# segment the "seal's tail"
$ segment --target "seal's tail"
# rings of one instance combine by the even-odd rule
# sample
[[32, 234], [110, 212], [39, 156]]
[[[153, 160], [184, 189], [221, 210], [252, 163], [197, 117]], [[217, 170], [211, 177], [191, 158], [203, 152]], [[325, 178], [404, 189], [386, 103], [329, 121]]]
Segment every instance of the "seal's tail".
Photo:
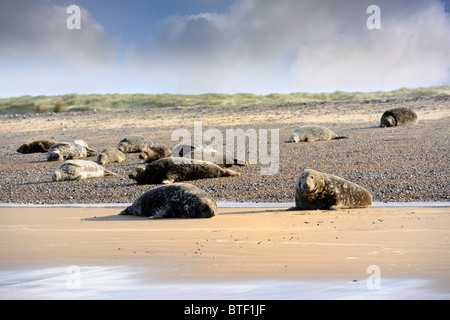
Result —
[[233, 170], [229, 169], [223, 169], [224, 173], [224, 176], [240, 176], [240, 173], [237, 172]]
[[118, 176], [117, 175], [117, 174], [104, 168], [103, 168], [105, 176], [106, 175]]

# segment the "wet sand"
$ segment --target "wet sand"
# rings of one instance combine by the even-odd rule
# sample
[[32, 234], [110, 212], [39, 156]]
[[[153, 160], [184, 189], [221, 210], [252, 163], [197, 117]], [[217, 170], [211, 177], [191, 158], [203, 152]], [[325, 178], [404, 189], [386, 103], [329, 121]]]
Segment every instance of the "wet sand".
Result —
[[[285, 211], [286, 208], [221, 208], [215, 217], [208, 219], [181, 219], [151, 220], [144, 218], [116, 215], [124, 208], [73, 208], [67, 207], [23, 208], [0, 207], [0, 247], [2, 282], [0, 289], [0, 299], [78, 298], [83, 299], [171, 299], [235, 299], [293, 299], [366, 298], [409, 299], [450, 299], [450, 207], [375, 207], [364, 209], [329, 211]], [[72, 265], [80, 268], [81, 290], [66, 287], [71, 274], [65, 271]], [[374, 290], [368, 287], [379, 273], [382, 287]], [[421, 289], [415, 291], [410, 288], [412, 284]], [[93, 289], [84, 293], [83, 288]]]

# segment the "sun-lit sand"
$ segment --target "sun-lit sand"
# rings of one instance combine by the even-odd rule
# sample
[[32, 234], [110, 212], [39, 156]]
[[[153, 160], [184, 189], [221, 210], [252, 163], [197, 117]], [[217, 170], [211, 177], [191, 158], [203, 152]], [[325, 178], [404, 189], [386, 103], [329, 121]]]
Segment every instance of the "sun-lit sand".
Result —
[[[66, 298], [97, 299], [109, 298], [120, 299], [249, 299], [327, 299], [331, 298], [450, 299], [450, 254], [448, 250], [450, 241], [450, 207], [374, 207], [367, 209], [328, 211], [288, 211], [284, 208], [221, 208], [215, 217], [208, 219], [179, 219], [153, 220], [131, 216], [118, 216], [122, 207], [106, 208], [78, 207], [0, 207], [0, 247], [2, 283], [0, 289], [0, 299], [62, 299]], [[76, 275], [79, 287], [70, 284]]]

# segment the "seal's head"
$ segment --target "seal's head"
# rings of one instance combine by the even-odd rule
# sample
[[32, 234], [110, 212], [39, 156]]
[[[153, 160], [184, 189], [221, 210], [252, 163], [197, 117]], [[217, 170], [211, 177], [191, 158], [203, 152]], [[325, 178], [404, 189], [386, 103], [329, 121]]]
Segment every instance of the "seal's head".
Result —
[[55, 171], [52, 175], [52, 181], [58, 181], [62, 180], [62, 176], [61, 172], [57, 170], [58, 171]]
[[385, 115], [387, 116], [382, 117], [381, 122], [381, 127], [391, 127], [396, 126], [396, 121], [394, 117], [390, 115]]
[[319, 172], [316, 171], [311, 169], [307, 169], [302, 172], [302, 173], [298, 182], [298, 188], [303, 191], [309, 192], [313, 192], [319, 187], [323, 184], [322, 178]]
[[139, 167], [135, 168], [135, 170], [129, 174], [129, 178], [134, 180], [138, 182], [139, 183], [142, 179], [144, 175], [145, 170], [145, 166], [143, 167]]

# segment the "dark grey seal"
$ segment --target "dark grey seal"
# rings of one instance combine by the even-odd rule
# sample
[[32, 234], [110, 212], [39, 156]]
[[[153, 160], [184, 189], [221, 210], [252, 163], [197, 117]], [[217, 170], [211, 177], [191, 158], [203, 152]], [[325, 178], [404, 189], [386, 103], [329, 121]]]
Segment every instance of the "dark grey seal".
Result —
[[178, 183], [170, 185], [161, 186], [146, 192], [141, 195], [135, 200], [133, 204], [120, 213], [120, 215], [129, 215], [142, 216], [152, 218], [209, 218], [214, 216], [217, 210], [217, 206], [215, 201], [209, 194], [195, 186], [184, 183]]
[[362, 187], [354, 183], [333, 175], [319, 172], [311, 169], [307, 169], [302, 172], [296, 187], [295, 206], [292, 210], [313, 210], [318, 209], [322, 210], [356, 208], [366, 208], [372, 206], [372, 198], [370, 193]]
[[30, 142], [29, 142], [22, 145], [16, 150], [17, 152], [25, 154], [34, 153], [44, 153], [48, 152], [48, 151], [52, 145], [56, 144], [56, 142], [52, 140], [38, 140]]
[[399, 107], [400, 108], [395, 108], [384, 112], [381, 118], [380, 127], [391, 127], [405, 125], [410, 125], [417, 124], [419, 120], [417, 114], [413, 111], [407, 108]]
[[143, 167], [137, 167], [128, 177], [140, 184], [165, 184], [190, 180], [231, 176], [239, 176], [240, 174], [230, 169], [222, 168], [210, 162], [180, 157], [169, 157], [157, 160]]

